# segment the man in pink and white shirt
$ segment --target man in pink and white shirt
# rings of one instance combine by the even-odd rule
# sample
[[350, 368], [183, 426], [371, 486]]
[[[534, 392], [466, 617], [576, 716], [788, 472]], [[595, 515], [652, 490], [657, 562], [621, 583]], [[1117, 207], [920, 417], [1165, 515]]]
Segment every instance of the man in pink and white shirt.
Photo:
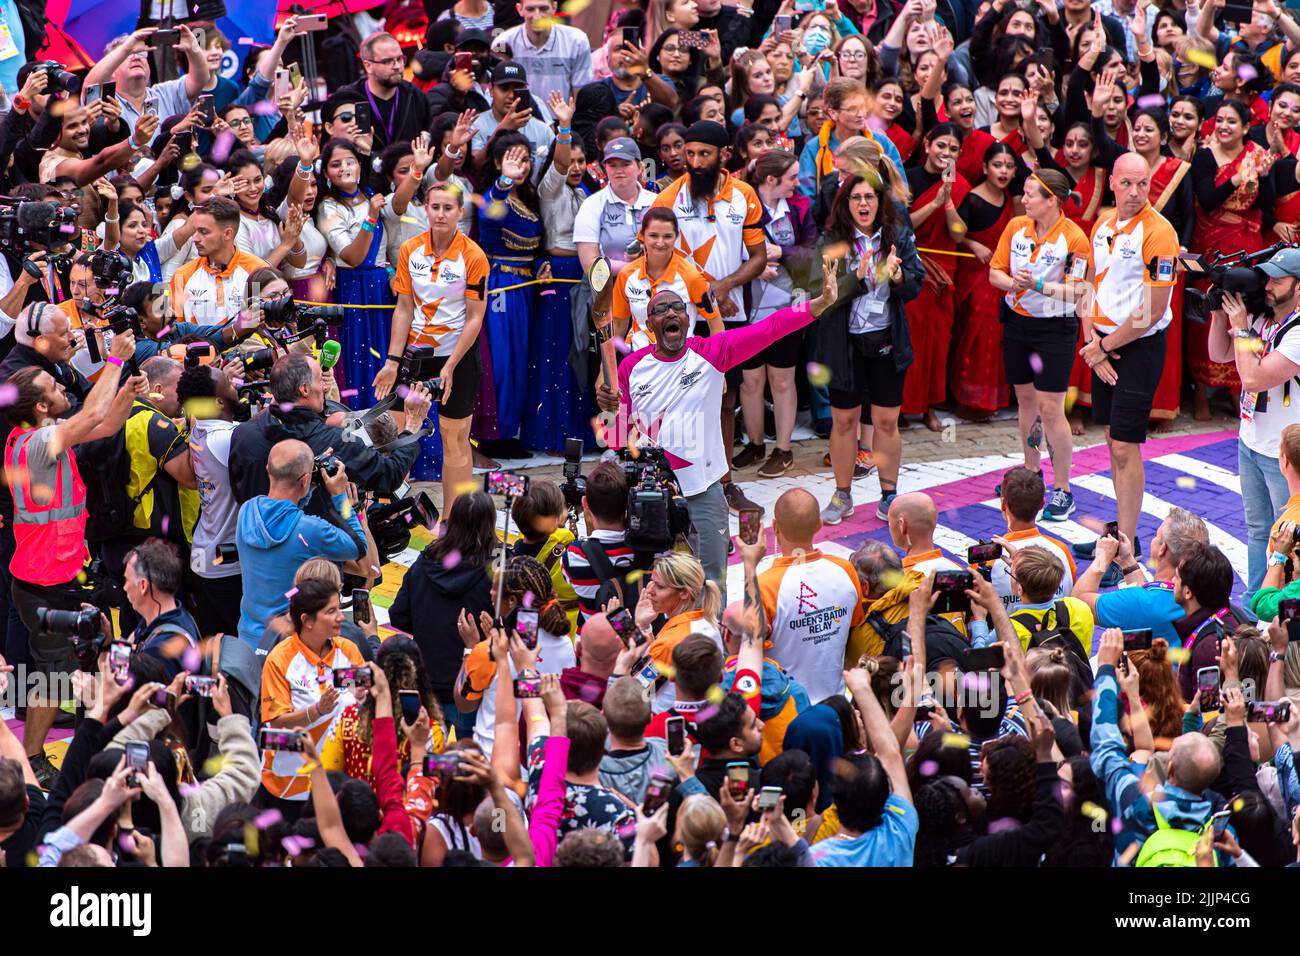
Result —
[[716, 583], [726, 596], [725, 571], [728, 536], [727, 520], [728, 508], [720, 480], [730, 467], [718, 415], [725, 386], [725, 374], [784, 336], [809, 324], [833, 305], [836, 298], [837, 262], [827, 261], [820, 296], [806, 304], [783, 309], [752, 325], [737, 327], [707, 338], [688, 336], [687, 306], [676, 292], [661, 289], [647, 307], [647, 322], [655, 342], [626, 356], [619, 366], [618, 391], [598, 384], [596, 401], [604, 411], [618, 413], [613, 429], [606, 428], [606, 439], [612, 448], [634, 442], [662, 447], [676, 475], [698, 538], [697, 554], [708, 578]]

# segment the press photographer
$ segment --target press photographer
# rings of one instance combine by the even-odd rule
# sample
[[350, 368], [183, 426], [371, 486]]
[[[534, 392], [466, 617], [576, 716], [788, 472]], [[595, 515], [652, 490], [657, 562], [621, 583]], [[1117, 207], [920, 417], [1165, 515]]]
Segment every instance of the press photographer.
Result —
[[1300, 248], [1282, 248], [1268, 260], [1250, 270], [1255, 276], [1250, 288], [1222, 292], [1222, 308], [1212, 312], [1208, 345], [1211, 360], [1234, 363], [1242, 385], [1239, 409], [1238, 465], [1247, 530], [1248, 558], [1247, 591], [1242, 602], [1247, 605], [1262, 583], [1269, 561], [1269, 529], [1285, 507], [1290, 495], [1279, 465], [1281, 431], [1289, 424], [1300, 422], [1300, 312]]
[[181, 589], [183, 564], [179, 550], [174, 543], [151, 537], [128, 552], [125, 564], [125, 594], [139, 621], [129, 639], [138, 653], [147, 654], [161, 661], [170, 679], [185, 669], [183, 658], [187, 650], [198, 648], [201, 636], [195, 620], [176, 598]]
[[[413, 441], [386, 453], [358, 438], [349, 439], [336, 421], [343, 421], [339, 409], [327, 411], [320, 363], [313, 357], [293, 353], [279, 359], [271, 370], [270, 381], [273, 403], [250, 420], [235, 427], [231, 442], [230, 472], [236, 500], [242, 503], [268, 490], [266, 463], [271, 448], [288, 438], [304, 441], [316, 456], [330, 451], [344, 463], [350, 476], [360, 490], [391, 496], [403, 483], [419, 451], [419, 442]], [[404, 428], [399, 438], [419, 432], [427, 415], [431, 401], [428, 390], [419, 384], [410, 385], [404, 407]], [[317, 494], [307, 508], [314, 515], [328, 514], [325, 504]]]
[[562, 559], [563, 575], [576, 594], [579, 604], [577, 623], [579, 628], [589, 618], [601, 612], [605, 603], [599, 599], [602, 590], [624, 589], [624, 606], [636, 606], [631, 591], [635, 584], [626, 584], [624, 575], [634, 568], [635, 555], [625, 540], [627, 519], [628, 485], [622, 468], [614, 461], [601, 461], [586, 477], [580, 493], [576, 478], [570, 477], [563, 488], [568, 504], [573, 507], [573, 495], [578, 491], [578, 504], [582, 511], [587, 536], [571, 542]]
[[[6, 481], [15, 505], [13, 523], [15, 550], [7, 564], [12, 574], [12, 600], [30, 636], [31, 661], [60, 687], [75, 665], [67, 639], [51, 633], [36, 612], [41, 606], [75, 611], [81, 607], [83, 591], [77, 579], [89, 557], [85, 542], [86, 488], [77, 467], [74, 446], [122, 431], [134, 400], [147, 391], [144, 375], [132, 376], [119, 391], [123, 363], [134, 351], [134, 337], [128, 332], [115, 339], [109, 363], [77, 413], [60, 421], [72, 408], [65, 387], [38, 365], [27, 366], [8, 379], [18, 394], [5, 413], [11, 427], [6, 443]], [[57, 773], [43, 752], [43, 743], [62, 701], [29, 697], [23, 744], [38, 778], [48, 787]], [[52, 307], [41, 303], [26, 310], [19, 320], [36, 327]]]
[[[70, 279], [74, 250], [71, 242], [76, 235], [75, 210], [47, 200], [33, 201], [0, 197], [0, 252], [12, 284], [0, 300], [1, 324], [9, 325], [24, 306], [38, 302], [63, 301], [71, 296]], [[57, 190], [34, 184], [31, 188], [23, 187], [23, 191], [42, 196], [51, 194], [61, 200]], [[0, 339], [0, 352], [8, 349], [8, 328]]]
[[[202, 324], [180, 320], [167, 312], [167, 301], [162, 285], [148, 282], [135, 282], [123, 287], [119, 310], [111, 315], [113, 328], [138, 327], [135, 361], [140, 363], [153, 356], [166, 353], [175, 344], [201, 337], [218, 350], [228, 349], [244, 341], [258, 330], [262, 323], [262, 312], [251, 304], [239, 311], [233, 320]], [[115, 253], [96, 253], [95, 256], [114, 257], [129, 268], [125, 258]]]

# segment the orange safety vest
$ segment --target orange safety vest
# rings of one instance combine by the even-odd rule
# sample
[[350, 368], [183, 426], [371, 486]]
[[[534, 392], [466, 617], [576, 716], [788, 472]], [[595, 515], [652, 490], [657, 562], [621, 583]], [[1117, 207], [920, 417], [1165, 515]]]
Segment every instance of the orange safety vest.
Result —
[[37, 428], [13, 428], [7, 438], [5, 453], [6, 476], [15, 505], [13, 529], [17, 546], [9, 568], [16, 579], [36, 585], [56, 585], [73, 581], [89, 557], [85, 541], [86, 511], [86, 489], [79, 472], [73, 450], [68, 448], [59, 458], [57, 476], [49, 503], [41, 505], [34, 500], [28, 462], [28, 445]]

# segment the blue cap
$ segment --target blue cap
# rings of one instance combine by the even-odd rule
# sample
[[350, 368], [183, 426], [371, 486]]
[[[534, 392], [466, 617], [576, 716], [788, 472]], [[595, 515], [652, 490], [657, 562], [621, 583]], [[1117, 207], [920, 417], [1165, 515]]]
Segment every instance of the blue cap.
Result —
[[635, 141], [628, 137], [619, 137], [609, 142], [604, 149], [603, 160], [618, 159], [639, 163], [641, 159], [640, 149]]
[[1300, 278], [1300, 248], [1286, 248], [1279, 251], [1267, 262], [1258, 267], [1262, 272], [1273, 278], [1289, 277]]

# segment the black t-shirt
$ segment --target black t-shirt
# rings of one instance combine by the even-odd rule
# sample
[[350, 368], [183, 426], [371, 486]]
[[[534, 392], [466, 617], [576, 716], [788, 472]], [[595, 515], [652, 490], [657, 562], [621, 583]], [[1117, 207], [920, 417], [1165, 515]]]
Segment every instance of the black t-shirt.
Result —
[[25, 789], [28, 800], [28, 808], [22, 825], [11, 835], [0, 843], [0, 850], [3, 854], [6, 868], [19, 868], [27, 866], [27, 855], [34, 851], [39, 822], [46, 808], [47, 798], [45, 794], [39, 787], [28, 784]]

